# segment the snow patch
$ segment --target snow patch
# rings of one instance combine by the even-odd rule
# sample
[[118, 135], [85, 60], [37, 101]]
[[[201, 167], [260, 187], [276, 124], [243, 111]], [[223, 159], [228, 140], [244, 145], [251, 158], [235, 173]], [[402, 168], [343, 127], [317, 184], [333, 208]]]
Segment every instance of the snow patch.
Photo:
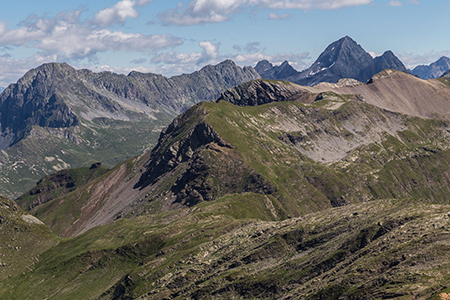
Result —
[[31, 215], [22, 215], [22, 218], [25, 222], [33, 224], [39, 224], [44, 225], [44, 223], [35, 217]]

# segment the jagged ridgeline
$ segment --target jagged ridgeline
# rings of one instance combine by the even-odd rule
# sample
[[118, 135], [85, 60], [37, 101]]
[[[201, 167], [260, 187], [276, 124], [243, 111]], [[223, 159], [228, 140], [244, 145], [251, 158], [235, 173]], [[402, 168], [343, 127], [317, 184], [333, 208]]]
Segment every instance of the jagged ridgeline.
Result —
[[374, 58], [352, 39], [347, 36], [334, 42], [327, 47], [310, 67], [300, 72], [296, 70], [286, 61], [279, 66], [274, 66], [266, 60], [261, 61], [254, 67], [263, 79], [270, 79], [285, 80], [307, 86], [313, 86], [319, 83], [324, 82], [337, 83], [340, 79], [351, 78], [365, 83], [374, 75], [386, 69], [393, 69], [407, 73], [410, 73], [404, 65], [391, 51], [387, 51], [380, 56]]
[[[450, 143], [449, 122], [444, 118], [423, 118], [387, 110], [368, 103], [383, 100], [368, 97], [372, 94], [356, 95], [303, 87], [288, 82], [256, 80], [224, 92], [218, 101], [199, 103], [178, 117], [162, 132], [155, 148], [139, 157], [127, 160], [108, 171], [98, 166], [48, 176], [18, 201], [22, 206], [65, 239], [38, 256], [39, 261], [0, 284], [0, 297], [8, 299], [254, 299], [338, 299], [343, 296], [354, 299], [407, 298], [429, 299], [448, 292], [449, 260], [449, 226]], [[386, 72], [374, 78], [367, 89], [386, 87], [385, 78], [404, 83], [411, 77], [396, 77], [394, 72]], [[361, 87], [353, 82], [340, 82], [332, 88]], [[444, 91], [449, 88], [445, 80], [432, 81]], [[52, 189], [48, 188], [57, 182], [63, 183]]]
[[112, 167], [125, 159], [141, 154], [155, 145], [161, 129], [168, 125], [178, 114], [200, 101], [213, 101], [226, 89], [260, 77], [252, 68], [240, 68], [230, 61], [225, 61], [217, 65], [204, 67], [198, 72], [167, 78], [161, 75], [132, 72], [126, 76], [109, 72], [95, 73], [88, 70], [76, 70], [66, 64], [46, 64], [30, 71], [15, 84], [10, 85], [0, 96], [0, 164], [0, 194], [14, 198], [32, 187], [36, 181], [46, 174], [72, 167], [90, 166], [94, 162], [100, 161], [107, 167]]

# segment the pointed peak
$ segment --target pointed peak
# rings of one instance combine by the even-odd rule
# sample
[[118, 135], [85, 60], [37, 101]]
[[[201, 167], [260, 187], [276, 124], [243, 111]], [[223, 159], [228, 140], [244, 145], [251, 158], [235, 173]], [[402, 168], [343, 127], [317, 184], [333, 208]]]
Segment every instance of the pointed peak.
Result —
[[264, 72], [273, 68], [273, 64], [266, 60], [260, 60], [256, 65], [254, 69], [260, 74]]
[[291, 66], [287, 60], [285, 60], [280, 66], [281, 68], [290, 67], [291, 67]]
[[225, 65], [236, 66], [235, 62], [229, 59], [225, 60], [219, 63], [218, 65]]
[[443, 56], [439, 58], [436, 62], [438, 63], [445, 62], [449, 63], [450, 62], [450, 58], [445, 56]]
[[390, 50], [388, 50], [384, 52], [382, 56], [395, 56], [395, 54]]

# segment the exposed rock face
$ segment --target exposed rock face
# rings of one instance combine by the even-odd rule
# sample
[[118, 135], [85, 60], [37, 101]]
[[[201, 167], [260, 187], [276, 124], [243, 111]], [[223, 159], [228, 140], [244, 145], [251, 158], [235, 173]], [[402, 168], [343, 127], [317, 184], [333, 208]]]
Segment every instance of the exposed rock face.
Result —
[[412, 70], [412, 74], [416, 75], [423, 79], [433, 79], [441, 77], [444, 73], [450, 69], [450, 58], [444, 56], [435, 62], [434, 62], [429, 65], [421, 65], [417, 66]]
[[285, 80], [297, 83], [304, 86], [313, 86], [319, 83], [324, 82], [335, 83], [344, 78], [352, 78], [362, 82], [366, 82], [375, 74], [389, 68], [405, 72], [409, 72], [403, 64], [391, 51], [387, 51], [381, 56], [374, 59], [362, 47], [349, 37], [347, 36], [329, 45], [313, 64], [311, 67], [301, 72], [297, 72], [285, 62], [280, 66], [272, 66], [269, 62], [265, 61], [260, 62], [255, 68], [263, 79], [270, 79]]
[[239, 106], [252, 106], [281, 101], [297, 101], [305, 103], [310, 103], [315, 100], [315, 96], [302, 87], [293, 83], [277, 81], [256, 80], [241, 85], [232, 89], [230, 89], [225, 92], [218, 98], [217, 102], [224, 100]]
[[175, 198], [174, 202], [189, 206], [205, 201], [210, 201], [230, 193], [252, 192], [266, 194], [274, 193], [275, 188], [239, 158], [228, 151], [234, 147], [224, 141], [212, 127], [204, 121], [204, 115], [208, 114], [200, 107], [191, 110], [177, 118], [167, 129], [162, 132], [158, 144], [152, 151], [143, 173], [134, 188], [142, 189], [155, 184], [169, 174], [178, 170], [179, 174], [171, 190]]

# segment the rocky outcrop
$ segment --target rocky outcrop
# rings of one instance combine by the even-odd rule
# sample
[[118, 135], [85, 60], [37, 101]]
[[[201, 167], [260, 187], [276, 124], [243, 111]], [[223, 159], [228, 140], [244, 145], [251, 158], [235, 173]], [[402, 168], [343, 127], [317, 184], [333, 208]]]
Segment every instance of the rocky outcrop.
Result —
[[301, 86], [289, 82], [260, 80], [255, 80], [226, 91], [218, 98], [217, 102], [224, 100], [239, 106], [254, 106], [268, 103], [286, 101], [298, 101], [304, 103], [309, 103], [313, 102], [316, 96], [309, 92]]
[[139, 189], [144, 189], [161, 181], [170, 173], [179, 172], [176, 180], [170, 190], [175, 198], [174, 202], [188, 206], [192, 206], [204, 201], [211, 201], [222, 196], [232, 193], [239, 193], [252, 192], [266, 194], [271, 194], [277, 190], [254, 170], [247, 165], [240, 157], [229, 152], [234, 147], [221, 138], [218, 134], [204, 119], [207, 113], [199, 106], [176, 118], [170, 126], [162, 132], [158, 144], [152, 151], [143, 173], [134, 188]]

